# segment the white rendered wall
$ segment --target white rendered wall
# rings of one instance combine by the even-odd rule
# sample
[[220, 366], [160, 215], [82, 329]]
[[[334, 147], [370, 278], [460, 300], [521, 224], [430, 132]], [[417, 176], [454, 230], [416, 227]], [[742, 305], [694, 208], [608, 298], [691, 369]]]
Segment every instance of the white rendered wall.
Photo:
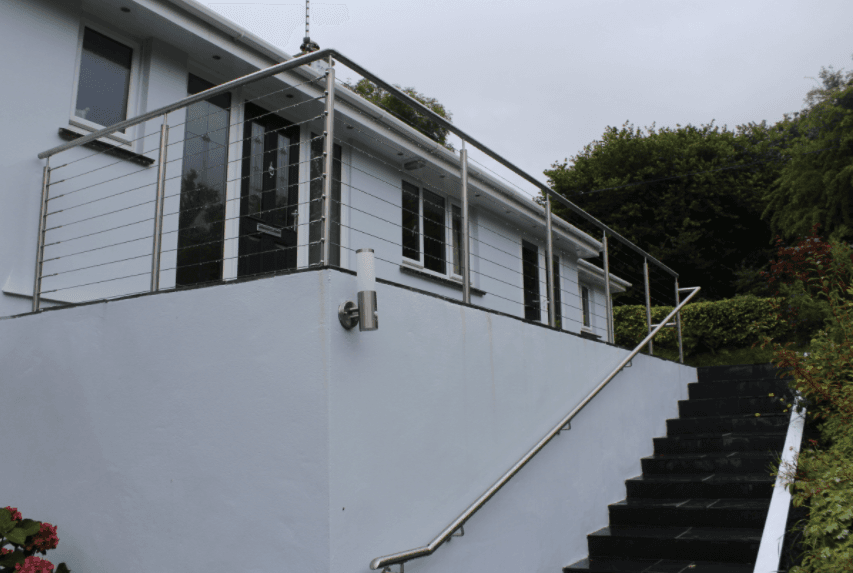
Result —
[[[60, 547], [52, 557], [84, 571], [140, 570], [287, 571], [366, 572], [371, 558], [425, 544], [521, 456], [622, 358], [624, 350], [390, 285], [378, 284], [380, 330], [373, 332], [346, 331], [337, 323], [336, 308], [355, 295], [355, 276], [336, 271], [311, 272], [59, 310], [0, 321], [0, 367], [4, 373], [4, 409], [0, 432], [16, 439], [0, 442], [0, 455], [17, 463], [4, 482], [4, 495], [27, 514], [59, 525]], [[696, 371], [664, 360], [639, 356], [575, 420], [572, 430], [559, 436], [465, 526], [465, 535], [428, 558], [409, 563], [406, 571], [553, 571], [586, 555], [586, 534], [607, 524], [606, 505], [624, 498], [624, 480], [640, 473], [640, 457], [652, 453], [652, 438], [663, 434]]]

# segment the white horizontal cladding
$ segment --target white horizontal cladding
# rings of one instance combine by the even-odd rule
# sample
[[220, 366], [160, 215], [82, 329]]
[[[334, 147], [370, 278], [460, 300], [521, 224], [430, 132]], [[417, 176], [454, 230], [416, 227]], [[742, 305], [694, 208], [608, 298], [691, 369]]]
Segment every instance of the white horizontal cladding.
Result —
[[[580, 281], [603, 287], [604, 283], [604, 270], [585, 260], [578, 260], [578, 275]], [[610, 273], [610, 285], [611, 293], [619, 293], [624, 292], [633, 285], [625, 280]]]
[[[426, 544], [523, 455], [625, 356], [625, 350], [379, 281], [377, 285], [379, 331], [343, 330], [337, 319], [338, 304], [356, 298], [356, 276], [335, 270], [317, 270], [208, 288], [146, 296], [0, 320], [0, 348], [10, 409], [0, 420], [0, 431], [19, 438], [0, 442], [0, 455], [20, 462], [4, 484], [4, 492], [28, 513], [56, 524], [65, 532], [55, 558], [81, 570], [118, 570], [131, 559], [139, 570], [191, 570], [203, 561], [207, 570], [297, 570], [342, 573], [366, 572], [371, 558]], [[639, 356], [574, 419], [571, 429], [554, 440], [465, 525], [465, 535], [406, 568], [414, 571], [555, 570], [586, 555], [586, 534], [607, 524], [606, 505], [624, 497], [624, 480], [640, 473], [639, 458], [652, 452], [652, 437], [662, 434], [695, 370], [651, 357]], [[234, 546], [265, 546], [265, 551], [233, 551]]]

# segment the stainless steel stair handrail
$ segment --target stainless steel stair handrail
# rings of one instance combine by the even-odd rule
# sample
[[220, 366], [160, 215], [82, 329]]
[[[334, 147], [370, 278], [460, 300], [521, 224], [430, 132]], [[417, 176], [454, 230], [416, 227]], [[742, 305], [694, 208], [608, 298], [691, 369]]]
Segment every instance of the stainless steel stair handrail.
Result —
[[430, 555], [459, 529], [490, 499], [565, 427], [642, 349], [648, 342], [652, 340], [681, 309], [700, 291], [702, 287], [686, 287], [678, 290], [685, 292], [693, 291], [664, 319], [611, 371], [595, 389], [591, 392], [541, 440], [511, 468], [437, 536], [425, 546], [376, 558], [370, 562], [370, 568], [374, 570], [396, 564], [402, 564], [410, 560]]

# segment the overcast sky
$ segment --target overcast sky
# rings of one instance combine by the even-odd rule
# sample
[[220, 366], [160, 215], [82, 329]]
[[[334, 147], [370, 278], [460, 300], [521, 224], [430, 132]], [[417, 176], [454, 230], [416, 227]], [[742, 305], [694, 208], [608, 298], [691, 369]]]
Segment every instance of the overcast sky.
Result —
[[[453, 114], [453, 122], [544, 182], [543, 170], [578, 153], [585, 145], [600, 137], [607, 126], [620, 126], [627, 120], [638, 126], [715, 123], [731, 127], [752, 121], [775, 121], [801, 108], [803, 97], [816, 81], [820, 66], [853, 69], [853, 0], [395, 0], [351, 0], [340, 3], [311, 2], [312, 19], [311, 36], [321, 47], [334, 47], [389, 82], [412, 87], [442, 102]], [[218, 0], [200, 1], [291, 54], [298, 53], [304, 30], [304, 1], [223, 2]]]

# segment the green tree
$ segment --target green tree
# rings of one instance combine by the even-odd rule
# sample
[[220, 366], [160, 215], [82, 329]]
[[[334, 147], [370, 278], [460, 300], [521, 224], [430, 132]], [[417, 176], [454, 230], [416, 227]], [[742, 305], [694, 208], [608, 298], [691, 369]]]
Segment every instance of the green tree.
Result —
[[[362, 79], [355, 84], [346, 83], [347, 87], [370, 102], [384, 109], [430, 138], [447, 147], [452, 149], [452, 145], [447, 142], [448, 130], [419, 112], [409, 105], [367, 79]], [[412, 87], [402, 88], [395, 86], [399, 89], [440, 116], [450, 121], [453, 115], [437, 99], [426, 96]]]
[[[739, 292], [748, 292], [762, 282], [757, 274], [770, 258], [771, 235], [768, 223], [761, 218], [765, 205], [762, 193], [778, 177], [779, 164], [772, 160], [778, 153], [772, 136], [776, 129], [765, 124], [752, 124], [732, 130], [712, 124], [640, 129], [627, 122], [620, 128], [608, 127], [600, 139], [589, 144], [576, 156], [554, 164], [545, 173], [554, 189], [681, 274], [680, 284], [701, 284], [705, 297], [713, 299], [730, 297]], [[568, 216], [563, 208], [555, 203], [554, 211], [559, 215]]]
[[820, 74], [822, 85], [811, 90], [805, 98], [806, 108], [795, 116], [780, 122], [779, 132], [787, 135], [786, 150], [787, 160], [778, 178], [766, 193], [767, 205], [763, 215], [770, 221], [773, 231], [787, 238], [805, 234], [816, 224], [821, 225], [823, 233], [847, 240], [853, 238], [853, 212], [850, 207], [853, 200], [853, 72], [823, 68]]

